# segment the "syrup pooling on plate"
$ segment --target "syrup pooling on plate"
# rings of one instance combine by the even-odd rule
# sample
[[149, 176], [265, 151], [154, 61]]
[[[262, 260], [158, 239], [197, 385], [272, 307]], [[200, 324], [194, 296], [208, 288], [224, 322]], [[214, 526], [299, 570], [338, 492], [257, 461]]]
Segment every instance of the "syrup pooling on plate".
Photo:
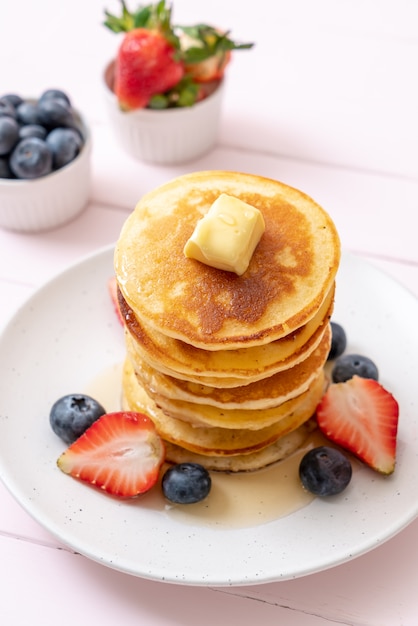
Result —
[[[315, 498], [302, 488], [298, 475], [298, 467], [303, 454], [309, 449], [324, 442], [322, 436], [316, 431], [308, 439], [303, 447], [285, 460], [258, 471], [238, 473], [211, 472], [212, 484], [211, 492], [205, 500], [199, 503], [190, 505], [172, 505], [165, 500], [159, 484], [143, 499], [138, 499], [138, 505], [159, 510], [174, 520], [185, 524], [200, 525], [223, 528], [244, 528], [266, 523], [288, 515], [308, 505]], [[120, 410], [121, 393], [120, 388], [120, 378], [123, 364], [116, 363], [98, 373], [87, 385], [85, 392], [94, 397], [104, 405], [109, 412]]]

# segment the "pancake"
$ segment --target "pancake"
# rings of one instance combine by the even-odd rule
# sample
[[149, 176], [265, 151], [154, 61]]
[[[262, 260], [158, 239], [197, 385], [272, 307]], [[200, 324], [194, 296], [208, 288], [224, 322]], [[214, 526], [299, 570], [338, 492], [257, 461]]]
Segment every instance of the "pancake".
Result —
[[134, 369], [140, 383], [152, 397], [165, 397], [172, 403], [178, 401], [189, 404], [202, 404], [226, 410], [234, 409], [249, 410], [260, 410], [278, 406], [301, 394], [307, 390], [327, 361], [331, 343], [331, 331], [328, 325], [323, 338], [316, 350], [302, 362], [284, 371], [275, 374], [265, 379], [241, 386], [232, 388], [211, 387], [197, 383], [192, 383], [168, 376], [159, 372], [136, 357], [133, 362]]
[[[143, 197], [123, 226], [114, 254], [119, 306], [125, 327], [126, 355], [122, 378], [122, 403], [124, 409], [148, 414], [166, 445], [166, 461], [171, 462], [196, 461], [210, 469], [225, 471], [247, 471], [262, 468], [286, 457], [304, 443], [316, 424], [312, 417], [326, 385], [325, 368], [331, 341], [330, 320], [335, 298], [335, 280], [340, 258], [340, 243], [336, 229], [328, 214], [307, 195], [280, 182], [243, 173], [214, 171], [198, 172], [177, 178]], [[247, 269], [241, 274], [219, 269], [185, 256], [184, 249], [197, 224], [222, 193], [235, 197], [260, 211], [266, 227], [252, 255]], [[236, 269], [236, 249], [229, 249], [231, 230], [226, 236], [215, 229], [218, 244], [231, 255], [220, 266]], [[245, 223], [239, 211], [230, 217], [228, 204], [223, 206], [222, 221], [234, 227], [234, 238]], [[203, 247], [206, 256], [208, 239], [198, 241]]]
[[263, 429], [273, 425], [286, 418], [299, 416], [303, 414], [309, 417], [313, 414], [324, 389], [324, 375], [321, 370], [312, 381], [310, 387], [300, 394], [278, 405], [265, 409], [223, 409], [209, 405], [192, 403], [181, 401], [176, 401], [158, 394], [147, 394], [154, 399], [156, 405], [168, 416], [188, 423], [196, 427], [217, 428], [242, 430], [246, 429], [250, 431]]
[[334, 283], [314, 318], [304, 326], [288, 336], [265, 345], [233, 350], [203, 350], [149, 329], [139, 322], [134, 313], [123, 298], [119, 290], [119, 306], [132, 340], [128, 336], [127, 341], [128, 350], [155, 369], [172, 377], [216, 387], [232, 387], [248, 384], [289, 368], [305, 360], [319, 345], [332, 314], [335, 288]]
[[169, 442], [165, 442], [167, 462], [174, 464], [178, 463], [191, 462], [201, 464], [209, 470], [225, 472], [242, 472], [255, 471], [266, 467], [285, 459], [302, 447], [312, 433], [316, 428], [316, 422], [313, 420], [309, 420], [293, 431], [283, 436], [277, 441], [262, 449], [248, 454], [229, 456], [203, 455], [192, 452]]
[[320, 384], [313, 386], [310, 399], [301, 407], [270, 425], [257, 430], [245, 429], [230, 429], [218, 427], [197, 427], [185, 421], [171, 417], [161, 410], [145, 391], [138, 381], [129, 358], [124, 363], [122, 386], [123, 398], [122, 406], [126, 410], [143, 412], [151, 417], [160, 435], [164, 440], [199, 454], [213, 456], [223, 456], [248, 454], [269, 446], [280, 438], [297, 429], [312, 416], [323, 392], [324, 374], [320, 374]]
[[[224, 350], [265, 345], [289, 335], [306, 324], [315, 316], [333, 285], [340, 258], [340, 243], [336, 229], [328, 214], [307, 195], [280, 182], [244, 173], [210, 171], [197, 172], [180, 177], [145, 195], [125, 222], [115, 249], [115, 274], [124, 298], [139, 322], [161, 334], [205, 350]], [[236, 197], [260, 210], [263, 215], [266, 227], [247, 270], [242, 276], [214, 268], [184, 256], [183, 249], [198, 222], [222, 192]]]

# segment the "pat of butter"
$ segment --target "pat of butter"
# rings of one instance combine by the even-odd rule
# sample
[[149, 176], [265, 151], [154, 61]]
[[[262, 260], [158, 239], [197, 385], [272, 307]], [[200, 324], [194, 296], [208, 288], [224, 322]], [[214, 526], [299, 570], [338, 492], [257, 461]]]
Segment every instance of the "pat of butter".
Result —
[[184, 253], [186, 257], [195, 259], [210, 266], [242, 275], [248, 267], [253, 254], [265, 229], [264, 218], [259, 210], [235, 197], [222, 193], [214, 202], [206, 215], [198, 222], [194, 231], [184, 248]]

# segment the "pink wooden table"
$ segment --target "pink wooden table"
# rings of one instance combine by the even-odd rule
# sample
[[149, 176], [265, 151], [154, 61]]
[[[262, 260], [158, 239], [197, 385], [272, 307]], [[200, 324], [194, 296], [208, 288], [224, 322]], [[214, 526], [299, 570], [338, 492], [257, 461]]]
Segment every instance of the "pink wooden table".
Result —
[[[368, 0], [344, 2], [298, 0], [285, 4], [264, 0], [250, 6], [236, 0], [176, 0], [175, 13], [177, 22], [205, 21], [231, 28], [237, 39], [256, 41], [254, 51], [237, 54], [228, 74], [227, 90], [218, 142], [214, 150], [199, 160], [179, 167], [157, 167], [135, 162], [123, 154], [115, 143], [104, 112], [100, 75], [105, 62], [113, 56], [118, 40], [101, 26], [103, 8], [116, 9], [118, 2], [30, 0], [3, 0], [0, 25], [1, 91], [34, 95], [49, 87], [65, 88], [91, 122], [94, 143], [91, 199], [86, 211], [68, 226], [36, 236], [0, 231], [1, 327], [39, 286], [76, 260], [117, 239], [122, 224], [143, 193], [177, 175], [193, 170], [210, 169], [241, 170], [277, 178], [308, 193], [327, 209], [337, 224], [345, 249], [355, 253], [387, 273], [418, 296], [418, 92], [416, 74], [418, 55], [418, 5], [410, 1]], [[212, 624], [312, 626], [339, 624], [362, 626], [417, 626], [418, 604], [416, 592], [418, 549], [418, 520], [375, 550], [348, 563], [320, 573], [290, 581], [248, 587], [212, 588], [177, 586], [135, 578], [98, 565], [64, 547], [26, 513], [0, 483], [0, 622], [9, 626], [87, 623], [159, 626], [208, 626]]]

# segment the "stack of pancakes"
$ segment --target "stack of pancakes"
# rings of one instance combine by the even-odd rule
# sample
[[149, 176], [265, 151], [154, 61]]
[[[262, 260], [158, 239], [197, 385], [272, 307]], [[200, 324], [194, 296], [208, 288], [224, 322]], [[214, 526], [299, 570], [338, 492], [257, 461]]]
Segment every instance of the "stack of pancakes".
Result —
[[[340, 258], [340, 244], [336, 228], [327, 213], [308, 196], [277, 181], [247, 174], [223, 171], [208, 171], [182, 176], [144, 196], [124, 225], [115, 249], [115, 271], [119, 292], [119, 304], [124, 319], [127, 351], [122, 383], [124, 409], [148, 413], [166, 444], [167, 460], [173, 462], [196, 461], [211, 469], [238, 471], [261, 468], [285, 457], [303, 444], [310, 432], [313, 414], [324, 390], [324, 368], [331, 342], [329, 321], [333, 307], [336, 275]], [[240, 276], [186, 257], [183, 249], [198, 223], [221, 193], [236, 197], [258, 209], [263, 214], [265, 229], [245, 273]]]

